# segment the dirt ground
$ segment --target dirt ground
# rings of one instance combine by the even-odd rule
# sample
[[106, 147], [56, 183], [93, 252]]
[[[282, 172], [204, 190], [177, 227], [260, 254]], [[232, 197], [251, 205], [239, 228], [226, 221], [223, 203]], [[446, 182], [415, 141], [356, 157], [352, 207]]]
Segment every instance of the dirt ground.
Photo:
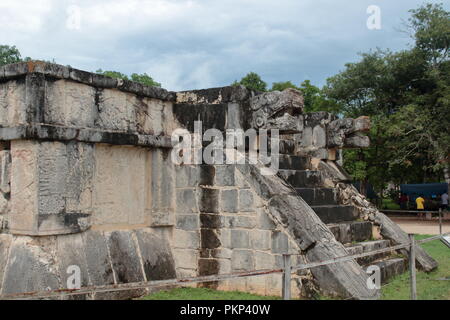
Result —
[[[437, 220], [430, 221], [426, 221], [412, 218], [398, 217], [390, 217], [393, 221], [397, 223], [405, 232], [409, 233], [420, 234], [435, 235], [439, 234], [439, 224]], [[442, 232], [445, 233], [450, 232], [450, 221], [445, 221], [442, 225]]]

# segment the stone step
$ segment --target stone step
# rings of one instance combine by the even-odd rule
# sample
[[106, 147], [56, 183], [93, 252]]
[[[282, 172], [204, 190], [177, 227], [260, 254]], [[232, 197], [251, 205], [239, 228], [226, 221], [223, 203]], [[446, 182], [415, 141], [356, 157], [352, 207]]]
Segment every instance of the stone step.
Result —
[[359, 216], [357, 211], [354, 206], [337, 205], [325, 205], [323, 206], [311, 206], [312, 208], [324, 223], [329, 224], [334, 223], [338, 223], [352, 221], [356, 220]]
[[[376, 240], [374, 241], [370, 241], [362, 242], [355, 244], [348, 244], [346, 245], [348, 253], [351, 255], [364, 253], [376, 250], [387, 248], [391, 245], [389, 240]], [[382, 259], [390, 255], [392, 252], [386, 252], [359, 258], [355, 260], [361, 265], [366, 265], [371, 263], [374, 261]]]
[[338, 205], [336, 189], [330, 188], [297, 188], [296, 190], [299, 195], [311, 206], [320, 205]]
[[310, 159], [310, 157], [302, 156], [288, 155], [284, 154], [280, 154], [279, 157], [279, 169], [286, 170], [306, 170], [311, 168]]
[[384, 284], [388, 282], [392, 278], [405, 272], [408, 266], [406, 258], [392, 258], [383, 260], [363, 266], [365, 271], [371, 265], [375, 265], [380, 268], [381, 276], [381, 283]]
[[286, 180], [290, 184], [295, 188], [308, 188], [321, 187], [323, 184], [323, 176], [320, 171], [304, 170], [279, 170], [279, 176]]
[[355, 242], [359, 242], [369, 240], [372, 238], [372, 223], [368, 221], [362, 221], [364, 222], [356, 221], [348, 221], [350, 222], [345, 222], [337, 224], [329, 224], [327, 225], [332, 233], [335, 235], [336, 240], [344, 244], [349, 243]]

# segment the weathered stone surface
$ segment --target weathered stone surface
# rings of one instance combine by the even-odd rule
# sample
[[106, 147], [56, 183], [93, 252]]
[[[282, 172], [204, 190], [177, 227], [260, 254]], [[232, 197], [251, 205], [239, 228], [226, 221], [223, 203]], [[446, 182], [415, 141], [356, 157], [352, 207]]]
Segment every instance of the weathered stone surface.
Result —
[[199, 217], [196, 215], [177, 215], [176, 220], [176, 227], [179, 229], [187, 231], [194, 231], [198, 230], [200, 226], [199, 223]]
[[87, 266], [90, 280], [93, 285], [101, 285], [114, 284], [114, 276], [110, 257], [106, 239], [102, 232], [89, 230], [91, 231], [82, 234], [84, 243]]
[[144, 224], [146, 221], [146, 192], [147, 184], [145, 180], [145, 173], [148, 169], [148, 152], [146, 149], [103, 145], [97, 145], [95, 148], [95, 158], [96, 162], [94, 180], [93, 184], [95, 185], [93, 197], [93, 205], [96, 213], [92, 216], [94, 225], [135, 224]]
[[255, 264], [255, 268], [256, 270], [269, 269], [273, 269], [275, 265], [275, 256], [271, 254], [256, 251], [254, 255]]
[[52, 239], [34, 239], [27, 237], [16, 237], [11, 244], [9, 259], [4, 272], [4, 279], [3, 283], [2, 294], [6, 294], [21, 293], [37, 291], [44, 291], [50, 289], [55, 290], [61, 288], [61, 283], [56, 274], [56, 265], [54, 264], [55, 254], [55, 245]]
[[192, 104], [218, 104], [232, 102], [240, 102], [248, 99], [253, 93], [249, 90], [242, 86], [227, 86], [229, 87], [212, 88], [208, 89], [179, 92], [176, 94], [177, 98], [177, 103]]
[[274, 253], [283, 254], [287, 254], [288, 252], [288, 240], [287, 236], [283, 233], [279, 231], [273, 231], [272, 234], [272, 252]]
[[233, 271], [249, 271], [254, 270], [254, 255], [253, 251], [249, 250], [233, 250], [231, 264], [232, 262], [232, 267]]
[[372, 238], [372, 223], [368, 221], [352, 221], [354, 222], [349, 222], [337, 224], [329, 224], [328, 226], [330, 230], [333, 234], [335, 236], [336, 240], [344, 244], [346, 243], [359, 242], [369, 240]]
[[211, 249], [215, 249], [221, 247], [221, 243], [218, 232], [214, 229], [203, 229], [203, 227], [200, 231], [201, 237], [201, 248]]
[[[70, 235], [60, 236], [56, 238], [56, 257], [58, 262], [57, 264], [61, 281], [62, 288], [69, 288], [68, 283], [69, 277], [74, 276], [73, 272], [70, 268], [74, 266], [78, 267], [80, 271], [80, 280], [81, 287], [85, 287], [91, 285], [86, 258], [85, 248], [83, 242], [82, 234], [76, 234], [74, 235]], [[86, 299], [86, 295], [82, 295], [80, 296], [70, 296], [66, 298], [75, 300]]]
[[0, 294], [2, 291], [2, 285], [4, 277], [3, 278], [6, 265], [8, 260], [10, 244], [11, 244], [12, 236], [10, 235], [0, 234]]
[[176, 191], [177, 205], [177, 213], [182, 213], [186, 214], [191, 213], [197, 213], [198, 211], [197, 200], [197, 196], [195, 190], [196, 189], [182, 189]]
[[199, 166], [180, 165], [182, 166], [175, 166], [176, 183], [176, 187], [178, 188], [182, 188], [195, 187], [199, 184], [200, 178], [200, 170]]
[[231, 230], [231, 248], [234, 249], [245, 249], [250, 248], [250, 243], [249, 232], [246, 230]]
[[238, 191], [236, 190], [222, 190], [221, 193], [221, 211], [230, 213], [234, 213], [238, 212]]
[[250, 234], [251, 248], [257, 250], [270, 250], [271, 248], [272, 241], [271, 240], [271, 232], [267, 230], [254, 230], [250, 232]]
[[177, 270], [178, 268], [187, 269], [192, 269], [197, 270], [198, 264], [198, 250], [184, 249], [174, 249], [173, 251], [174, 257], [176, 264]]
[[198, 231], [187, 231], [176, 229], [173, 232], [173, 244], [174, 248], [199, 249], [200, 245], [200, 235]]
[[176, 97], [175, 93], [156, 87], [150, 87], [133, 82], [113, 79], [106, 76], [91, 73], [60, 65], [52, 64], [41, 61], [32, 61], [28, 62], [24, 62], [8, 65], [4, 67], [5, 75], [0, 74], [1, 78], [20, 77], [34, 73], [48, 76], [52, 78], [71, 80], [85, 84], [92, 85], [103, 88], [116, 88], [121, 91], [134, 93], [139, 95], [162, 100], [175, 101]]
[[[251, 125], [250, 126], [256, 129], [278, 129], [284, 132], [289, 132], [294, 133], [302, 131], [303, 127], [303, 119], [289, 114], [287, 112], [291, 112], [297, 115], [302, 113], [304, 105], [303, 97], [299, 91], [292, 89], [287, 89], [281, 92], [276, 91], [260, 94], [250, 99], [250, 107], [252, 111], [251, 117], [249, 117]], [[278, 115], [284, 112], [286, 112], [280, 116]]]
[[169, 244], [167, 240], [157, 236], [147, 229], [148, 230], [139, 230], [135, 233], [137, 238], [143, 266], [147, 281], [157, 280], [172, 279], [176, 278], [175, 264]]
[[[285, 194], [281, 193], [270, 196], [265, 192], [257, 191], [259, 195], [269, 201], [268, 206], [271, 216], [281, 225], [285, 227], [295, 240], [297, 245], [305, 254], [309, 261], [320, 261], [347, 255], [347, 253], [343, 245], [336, 241], [333, 235], [312, 210], [302, 199], [293, 194]], [[325, 267], [313, 268], [311, 271], [323, 291], [332, 294], [359, 299], [372, 299], [378, 297], [378, 292], [367, 288], [366, 283], [367, 276], [355, 260], [337, 265], [329, 265]], [[242, 172], [251, 180], [261, 180], [267, 182], [275, 178], [268, 176], [262, 176], [258, 170], [249, 170], [250, 173]], [[253, 175], [260, 175], [257, 177], [250, 177]]]
[[264, 230], [272, 230], [276, 229], [276, 225], [275, 223], [266, 211], [262, 209], [258, 209], [258, 228]]
[[256, 219], [253, 217], [249, 216], [245, 216], [239, 215], [240, 216], [236, 216], [226, 217], [226, 226], [230, 228], [241, 228], [252, 229], [256, 227]]
[[209, 213], [217, 213], [220, 211], [219, 204], [219, 200], [220, 190], [218, 189], [202, 188], [200, 189], [200, 193], [199, 208], [200, 212]]
[[10, 193], [11, 189], [10, 188], [11, 166], [11, 155], [10, 150], [3, 150], [1, 151], [0, 152], [0, 191], [5, 194], [6, 194]]
[[111, 260], [117, 283], [126, 283], [144, 281], [144, 276], [137, 248], [129, 232], [123, 231], [114, 231], [110, 233], [106, 233]]
[[220, 165], [215, 167], [215, 181], [214, 185], [219, 186], [234, 186], [235, 184], [235, 167], [231, 165]]
[[252, 191], [249, 189], [242, 189], [244, 190], [239, 190], [239, 211], [242, 212], [249, 212], [254, 211], [254, 197]]

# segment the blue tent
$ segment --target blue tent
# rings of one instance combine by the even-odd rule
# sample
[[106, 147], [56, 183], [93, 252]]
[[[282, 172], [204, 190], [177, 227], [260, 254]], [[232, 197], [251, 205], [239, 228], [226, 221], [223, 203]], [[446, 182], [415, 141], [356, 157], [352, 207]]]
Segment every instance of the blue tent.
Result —
[[407, 194], [411, 200], [415, 201], [418, 196], [422, 195], [426, 198], [432, 198], [432, 196], [437, 196], [438, 199], [443, 193], [448, 192], [448, 183], [429, 183], [427, 184], [404, 184], [400, 185], [401, 192]]

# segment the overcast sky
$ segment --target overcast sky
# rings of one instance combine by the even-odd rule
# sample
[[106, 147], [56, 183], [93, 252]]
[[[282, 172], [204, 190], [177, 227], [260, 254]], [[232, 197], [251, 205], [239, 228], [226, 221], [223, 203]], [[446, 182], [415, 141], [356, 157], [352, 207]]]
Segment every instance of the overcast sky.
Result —
[[[357, 52], [364, 52], [377, 47], [398, 50], [406, 48], [411, 41], [406, 34], [400, 32], [402, 21], [408, 18], [408, 10], [420, 6], [424, 1], [410, 0], [201, 0], [0, 0], [0, 44], [16, 45], [23, 55], [37, 59], [54, 60], [58, 63], [93, 72], [99, 68], [127, 73], [147, 73], [169, 90], [185, 90], [228, 85], [251, 71], [258, 72], [267, 83], [290, 80], [297, 84], [308, 78], [319, 87], [331, 76], [343, 69], [346, 62], [357, 61]], [[367, 23], [369, 16], [366, 9], [371, 5], [379, 6], [381, 15], [381, 30], [368, 30]], [[428, 0], [434, 3], [443, 2]]]

